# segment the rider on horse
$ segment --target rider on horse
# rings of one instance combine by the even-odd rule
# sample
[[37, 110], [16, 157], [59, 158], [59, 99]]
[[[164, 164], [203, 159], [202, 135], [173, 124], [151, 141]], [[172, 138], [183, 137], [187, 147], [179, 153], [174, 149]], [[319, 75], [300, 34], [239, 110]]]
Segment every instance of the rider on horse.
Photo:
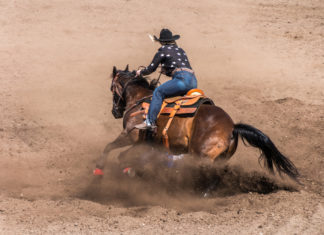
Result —
[[172, 35], [171, 31], [167, 29], [162, 29], [160, 33], [160, 38], [154, 36], [154, 40], [160, 42], [161, 46], [155, 55], [150, 65], [143, 69], [136, 72], [136, 76], [148, 75], [155, 71], [160, 63], [162, 67], [161, 73], [173, 78], [171, 80], [166, 82], [155, 89], [153, 95], [146, 120], [142, 123], [134, 126], [139, 129], [152, 129], [156, 128], [156, 120], [164, 98], [181, 95], [185, 95], [188, 91], [197, 87], [197, 80], [188, 60], [187, 56], [184, 50], [177, 45], [175, 41], [181, 37], [178, 35]]

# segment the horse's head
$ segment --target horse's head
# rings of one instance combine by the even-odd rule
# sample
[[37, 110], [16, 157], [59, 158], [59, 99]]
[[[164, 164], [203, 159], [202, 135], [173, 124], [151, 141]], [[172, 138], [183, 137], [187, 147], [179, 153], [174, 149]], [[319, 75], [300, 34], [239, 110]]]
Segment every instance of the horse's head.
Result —
[[[118, 70], [114, 65], [112, 76], [111, 90], [113, 94], [113, 105], [112, 112], [113, 116], [117, 119], [122, 118], [126, 107], [126, 102], [131, 94], [138, 94], [143, 93], [143, 88], [150, 91], [154, 90], [157, 84], [153, 80], [150, 84], [143, 76], [136, 77], [136, 71], [129, 72], [128, 64], [124, 70]], [[147, 91], [145, 94], [147, 95]], [[134, 91], [135, 88], [135, 93]]]
[[135, 73], [133, 72], [129, 72], [128, 68], [128, 64], [125, 69], [126, 70], [118, 70], [114, 65], [113, 70], [112, 77], [111, 90], [113, 94], [113, 104], [112, 113], [113, 115], [116, 119], [124, 117], [123, 116], [126, 104], [125, 99], [125, 89], [127, 85], [131, 80], [135, 78]]

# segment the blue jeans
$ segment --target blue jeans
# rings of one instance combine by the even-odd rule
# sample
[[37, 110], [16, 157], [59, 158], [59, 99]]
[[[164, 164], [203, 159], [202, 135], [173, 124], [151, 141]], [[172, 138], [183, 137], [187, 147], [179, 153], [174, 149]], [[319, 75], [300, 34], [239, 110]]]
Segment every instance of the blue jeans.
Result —
[[192, 89], [197, 88], [197, 82], [196, 78], [194, 74], [186, 71], [179, 71], [174, 73], [172, 80], [166, 82], [161, 85], [154, 90], [152, 100], [149, 108], [147, 120], [152, 124], [156, 122], [157, 116], [160, 111], [162, 105], [163, 99], [174, 96], [185, 95], [188, 91]]

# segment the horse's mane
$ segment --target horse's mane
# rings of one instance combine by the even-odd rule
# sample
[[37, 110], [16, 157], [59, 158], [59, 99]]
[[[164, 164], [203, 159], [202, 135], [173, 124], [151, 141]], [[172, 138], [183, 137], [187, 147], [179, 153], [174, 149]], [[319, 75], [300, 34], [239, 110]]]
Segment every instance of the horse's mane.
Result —
[[153, 90], [156, 88], [157, 84], [155, 84], [151, 82], [149, 82], [147, 78], [142, 76], [136, 77], [136, 73], [134, 70], [133, 72], [127, 71], [119, 71], [120, 76], [128, 77], [130, 79], [127, 85], [134, 84], [135, 84], [148, 89]]

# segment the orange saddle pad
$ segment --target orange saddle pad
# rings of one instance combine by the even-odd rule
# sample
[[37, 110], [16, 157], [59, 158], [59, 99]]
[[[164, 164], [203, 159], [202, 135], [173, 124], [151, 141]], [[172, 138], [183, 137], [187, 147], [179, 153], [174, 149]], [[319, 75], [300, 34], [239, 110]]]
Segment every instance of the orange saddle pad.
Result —
[[[177, 110], [175, 115], [194, 116], [194, 115], [198, 109], [201, 104], [205, 104], [214, 105], [214, 102], [210, 99], [204, 96], [204, 92], [199, 89], [192, 89], [184, 96], [180, 96], [172, 97], [164, 99], [159, 115], [168, 115], [172, 113], [176, 108]], [[130, 115], [134, 116], [138, 114], [144, 114], [144, 119], [148, 111], [151, 101], [152, 100], [147, 100], [142, 103], [142, 109], [139, 111], [133, 113]]]

